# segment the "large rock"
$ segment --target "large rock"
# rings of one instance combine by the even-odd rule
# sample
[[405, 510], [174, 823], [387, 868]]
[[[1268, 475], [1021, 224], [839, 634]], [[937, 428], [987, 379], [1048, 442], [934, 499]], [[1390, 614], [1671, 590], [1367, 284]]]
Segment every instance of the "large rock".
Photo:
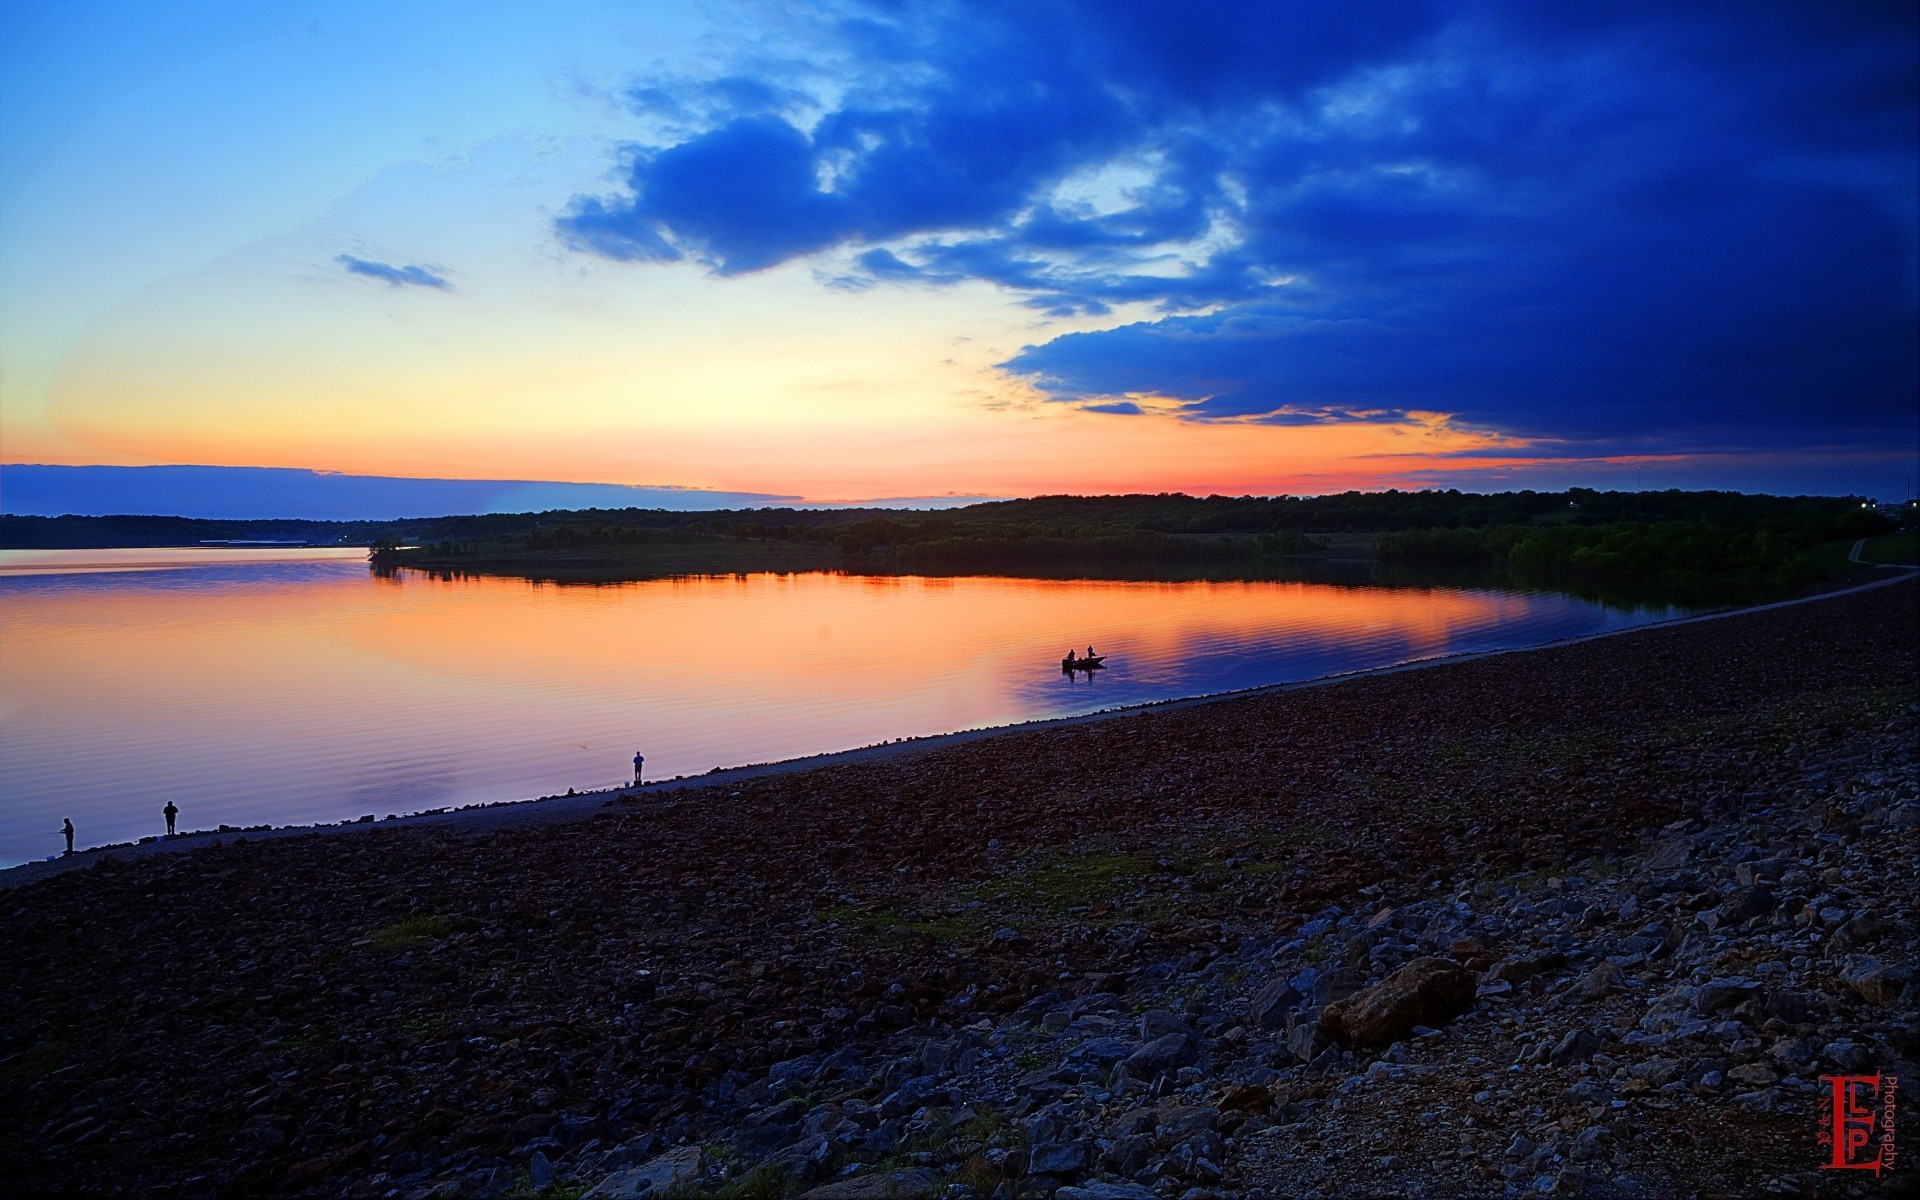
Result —
[[1885, 965], [1874, 958], [1852, 960], [1842, 978], [1843, 983], [1865, 1001], [1876, 1006], [1889, 1007], [1901, 1002], [1902, 995], [1912, 978], [1912, 970], [1903, 964]]
[[691, 1183], [698, 1179], [704, 1166], [702, 1151], [698, 1146], [685, 1146], [658, 1156], [639, 1166], [616, 1173], [602, 1180], [583, 1196], [581, 1200], [641, 1200], [660, 1196], [682, 1185]]
[[1249, 1003], [1248, 1020], [1257, 1029], [1277, 1031], [1285, 1027], [1287, 1011], [1302, 999], [1285, 978], [1278, 978], [1271, 981], [1254, 995]]
[[1169, 1073], [1196, 1062], [1199, 1057], [1199, 1047], [1193, 1035], [1182, 1032], [1173, 1032], [1154, 1039], [1133, 1052], [1124, 1062], [1125, 1068], [1133, 1078], [1149, 1082], [1164, 1073]]
[[804, 1193], [801, 1200], [929, 1200], [940, 1192], [940, 1182], [934, 1172], [926, 1168], [898, 1172], [879, 1172], [822, 1185]]
[[1321, 1014], [1318, 1028], [1332, 1038], [1346, 1044], [1377, 1045], [1405, 1039], [1416, 1025], [1438, 1028], [1471, 1008], [1477, 991], [1473, 973], [1441, 959], [1425, 957], [1406, 964], [1379, 984], [1328, 1006]]
[[1061, 1188], [1054, 1192], [1054, 1200], [1155, 1200], [1154, 1193], [1144, 1187], [1132, 1184], [1094, 1181]]

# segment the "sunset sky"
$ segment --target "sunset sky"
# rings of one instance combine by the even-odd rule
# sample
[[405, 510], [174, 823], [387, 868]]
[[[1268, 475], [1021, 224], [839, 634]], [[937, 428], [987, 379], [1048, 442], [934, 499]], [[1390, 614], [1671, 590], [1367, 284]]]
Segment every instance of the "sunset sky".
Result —
[[1353, 487], [1696, 486], [1905, 495], [1915, 472], [1920, 175], [1914, 4], [1257, 2], [431, 4], [249, 3], [13, 5], [0, 15], [0, 459], [7, 463], [252, 465], [387, 475], [664, 485], [843, 499], [1152, 490], [1309, 494]]

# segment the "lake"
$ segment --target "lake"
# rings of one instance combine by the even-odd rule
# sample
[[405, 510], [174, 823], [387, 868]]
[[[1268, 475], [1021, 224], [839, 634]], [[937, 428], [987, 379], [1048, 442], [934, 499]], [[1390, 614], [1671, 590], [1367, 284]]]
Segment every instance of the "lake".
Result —
[[[0, 862], [11, 864], [57, 852], [61, 819], [73, 819], [83, 848], [160, 833], [165, 802], [179, 804], [182, 829], [330, 821], [595, 788], [626, 780], [634, 750], [644, 750], [651, 779], [860, 746], [895, 739], [1303, 679], [1440, 655], [1541, 643], [1684, 615], [1679, 609], [1617, 607], [1568, 596], [1474, 587], [1355, 586], [1321, 582], [1133, 582], [812, 574], [706, 577], [595, 585], [554, 585], [507, 578], [374, 577], [358, 549], [0, 551]], [[1107, 670], [1068, 678], [1058, 666], [1069, 646], [1108, 654]]]

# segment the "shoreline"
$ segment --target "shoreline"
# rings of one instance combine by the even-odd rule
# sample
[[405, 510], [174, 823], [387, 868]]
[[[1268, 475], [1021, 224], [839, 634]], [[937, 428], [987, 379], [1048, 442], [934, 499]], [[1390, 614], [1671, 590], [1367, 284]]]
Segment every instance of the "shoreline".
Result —
[[[621, 1195], [669, 1181], [689, 1195], [1170, 1197], [1188, 1195], [1500, 1194], [1681, 1193], [1704, 1172], [1735, 1194], [1851, 1194], [1808, 1157], [1821, 1073], [1860, 1066], [1911, 1075], [1916, 837], [1920, 837], [1920, 581], [1691, 628], [1248, 698], [908, 754], [892, 744], [856, 765], [797, 771], [475, 836], [455, 824], [396, 837], [229, 844], [213, 853], [120, 860], [14, 893], [0, 940], [8, 1021], [0, 1145], [31, 1196], [218, 1197]], [[1407, 1011], [1407, 976], [1448, 980], [1444, 1006]], [[1355, 1011], [1392, 1016], [1392, 1028], [1356, 1029]]]
[[33, 860], [0, 869], [0, 893], [110, 860], [148, 858], [159, 854], [287, 838], [428, 827], [475, 834], [583, 820], [620, 803], [832, 767], [896, 760], [990, 738], [1065, 729], [1124, 718], [1159, 715], [1197, 706], [1246, 699], [1495, 658], [1565, 648], [1599, 640], [1772, 611], [1853, 595], [1901, 583], [1920, 575], [1920, 571], [1903, 564], [1874, 564], [1878, 569], [1898, 572], [1849, 586], [1777, 601], [1587, 634], [1525, 646], [1450, 654], [1300, 680], [1126, 705], [1090, 713], [965, 729], [762, 763], [749, 763], [638, 785], [397, 815], [384, 819], [188, 832], [173, 837], [92, 847], [50, 859]]

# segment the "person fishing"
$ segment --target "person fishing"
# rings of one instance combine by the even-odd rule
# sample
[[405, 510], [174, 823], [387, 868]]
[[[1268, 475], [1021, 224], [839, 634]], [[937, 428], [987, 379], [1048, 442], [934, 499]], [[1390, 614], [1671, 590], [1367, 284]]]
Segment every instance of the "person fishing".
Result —
[[169, 800], [163, 810], [166, 826], [166, 836], [171, 837], [175, 836], [176, 821], [179, 810], [173, 801]]
[[71, 856], [74, 852], [75, 828], [69, 817], [63, 820], [63, 832], [66, 844], [65, 854]]

